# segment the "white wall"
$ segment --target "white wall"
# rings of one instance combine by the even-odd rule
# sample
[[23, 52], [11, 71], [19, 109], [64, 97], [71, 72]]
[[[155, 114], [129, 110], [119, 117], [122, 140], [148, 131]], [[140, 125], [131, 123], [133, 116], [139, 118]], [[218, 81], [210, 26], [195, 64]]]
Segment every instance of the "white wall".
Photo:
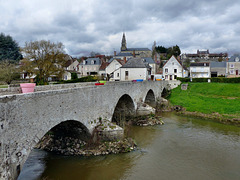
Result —
[[[114, 72], [113, 76], [114, 77], [109, 80], [120, 80], [120, 67], [122, 66], [118, 61], [114, 59], [106, 68], [106, 74], [112, 74], [110, 73]], [[119, 72], [119, 77], [118, 75]]]
[[[163, 69], [163, 75], [165, 79], [166, 80], [170, 80], [170, 76], [172, 76], [172, 80], [176, 79], [173, 77], [176, 75], [178, 77], [183, 77], [182, 73], [183, 69], [182, 65], [178, 62], [174, 56], [172, 56], [167, 62], [164, 66]], [[178, 70], [177, 71], [175, 74], [174, 69]], [[166, 68], [167, 70], [169, 72], [166, 72]]]
[[125, 76], [125, 71], [128, 71], [128, 78], [127, 80], [134, 80], [139, 79], [148, 80], [148, 75], [147, 68], [120, 68], [120, 79], [121, 81], [125, 81], [126, 80]]
[[79, 67], [80, 71], [83, 76], [87, 76], [87, 72], [97, 72], [98, 74], [100, 66], [101, 65], [79, 65]]
[[210, 67], [208, 66], [194, 66], [192, 67], [191, 65], [190, 70], [190, 77], [195, 78], [209, 78], [211, 75], [210, 71]]

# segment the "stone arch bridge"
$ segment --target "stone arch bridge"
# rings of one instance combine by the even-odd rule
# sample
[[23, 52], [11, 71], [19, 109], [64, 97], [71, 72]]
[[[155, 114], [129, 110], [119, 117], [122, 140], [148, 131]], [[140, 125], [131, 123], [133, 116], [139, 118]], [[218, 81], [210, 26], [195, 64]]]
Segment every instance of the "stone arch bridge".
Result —
[[93, 121], [101, 117], [111, 121], [117, 105], [118, 105], [120, 100], [129, 99], [132, 101], [133, 111], [137, 112], [142, 103], [146, 101], [155, 102], [160, 99], [162, 92], [164, 88], [170, 89], [175, 86], [179, 85], [179, 82], [173, 81], [159, 81], [157, 82], [147, 81], [141, 82], [107, 82], [107, 84], [103, 86], [96, 86], [92, 83], [75, 84], [43, 86], [37, 86], [34, 93], [22, 94], [0, 95], [0, 179], [16, 179], [20, 171], [30, 152], [44, 135], [53, 127], [64, 121], [73, 120], [81, 122], [89, 131], [91, 133], [96, 125]]

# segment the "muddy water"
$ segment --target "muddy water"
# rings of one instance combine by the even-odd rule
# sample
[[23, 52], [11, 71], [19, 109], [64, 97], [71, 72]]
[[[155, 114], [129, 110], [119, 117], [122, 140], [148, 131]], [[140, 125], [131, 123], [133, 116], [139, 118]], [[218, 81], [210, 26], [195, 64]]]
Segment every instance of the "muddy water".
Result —
[[129, 134], [135, 139], [138, 145], [139, 149], [131, 153], [92, 157], [71, 157], [55, 155], [38, 150], [33, 150], [25, 165], [18, 179], [20, 180], [43, 179], [65, 180], [92, 179], [104, 180], [109, 179], [122, 179], [137, 180], [141, 179], [162, 180], [178, 179], [211, 180], [219, 180], [240, 179], [240, 128], [200, 119], [180, 117], [172, 114], [165, 114], [163, 118], [165, 125], [161, 126], [147, 127], [132, 127]]

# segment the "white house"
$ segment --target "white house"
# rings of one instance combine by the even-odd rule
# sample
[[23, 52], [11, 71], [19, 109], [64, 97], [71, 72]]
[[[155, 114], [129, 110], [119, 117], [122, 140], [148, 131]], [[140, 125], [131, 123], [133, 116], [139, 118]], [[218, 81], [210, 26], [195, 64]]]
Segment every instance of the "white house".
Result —
[[193, 78], [210, 78], [211, 76], [210, 67], [210, 63], [208, 62], [200, 62], [196, 63], [191, 63], [190, 66], [190, 77]]
[[151, 68], [148, 63], [144, 62], [144, 59], [143, 59], [139, 57], [137, 58], [133, 58], [128, 60], [120, 69], [120, 80], [123, 81], [135, 80], [139, 79], [144, 80], [148, 80], [150, 78], [151, 74]]
[[65, 71], [63, 75], [63, 80], [71, 80], [71, 75], [72, 73], [76, 73], [78, 76], [78, 78], [80, 78], [79, 65], [79, 64], [78, 60], [74, 59], [70, 58], [72, 59], [70, 59], [65, 63], [64, 67]]
[[108, 76], [109, 74], [110, 79], [108, 80], [113, 81], [119, 81], [120, 79], [120, 66], [121, 68], [124, 63], [124, 60], [118, 59], [113, 59], [110, 63], [106, 68], [105, 71]]
[[235, 55], [233, 56], [228, 60], [227, 65], [227, 77], [240, 77], [240, 55]]
[[94, 75], [98, 75], [99, 73], [99, 69], [101, 65], [101, 60], [98, 58], [89, 58], [85, 60], [82, 60], [84, 61], [80, 64], [79, 69], [79, 70], [82, 76]]
[[176, 77], [186, 77], [188, 76], [188, 72], [182, 65], [175, 57], [176, 56], [173, 56], [164, 64], [163, 69], [163, 76], [165, 79], [166, 80], [174, 80], [178, 78]]

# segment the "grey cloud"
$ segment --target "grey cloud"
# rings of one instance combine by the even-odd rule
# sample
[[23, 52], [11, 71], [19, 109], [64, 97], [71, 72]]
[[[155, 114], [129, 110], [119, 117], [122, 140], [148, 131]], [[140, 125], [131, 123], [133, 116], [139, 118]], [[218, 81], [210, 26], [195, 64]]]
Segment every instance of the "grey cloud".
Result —
[[[120, 0], [110, 1], [100, 0], [96, 1], [92, 0], [70, 1], [66, 3], [65, 1], [52, 1], [46, 5], [40, 1], [36, 1], [25, 0], [24, 3], [15, 3], [11, 1], [4, 2], [2, 10], [0, 7], [0, 17], [4, 17], [0, 22], [1, 32], [12, 35], [21, 46], [27, 41], [45, 39], [62, 42], [71, 55], [81, 55], [88, 52], [95, 51], [104, 53], [113, 51], [113, 49], [119, 49], [123, 30], [127, 35], [127, 42], [129, 46], [147, 47], [151, 48], [153, 41], [157, 41], [160, 45], [169, 46], [178, 44], [183, 52], [198, 48], [207, 48], [214, 51], [218, 51], [226, 49], [230, 52], [237, 51], [238, 43], [240, 39], [239, 0], [204, 0], [199, 1], [193, 0], [173, 0], [169, 1], [163, 0]], [[11, 6], [11, 12], [7, 11]]]

